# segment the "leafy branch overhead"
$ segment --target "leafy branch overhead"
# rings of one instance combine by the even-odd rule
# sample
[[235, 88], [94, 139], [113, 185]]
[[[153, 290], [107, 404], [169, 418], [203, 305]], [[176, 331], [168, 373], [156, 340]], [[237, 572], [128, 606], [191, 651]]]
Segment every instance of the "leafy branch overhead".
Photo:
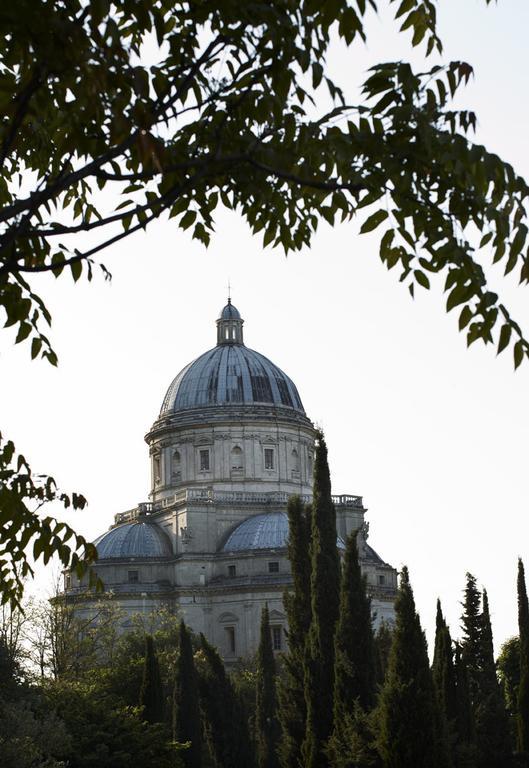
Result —
[[[461, 306], [460, 328], [467, 328], [468, 341], [492, 342], [494, 329], [500, 330], [499, 349], [512, 344], [517, 365], [529, 352], [527, 343], [498, 296], [488, 290], [477, 252], [481, 249], [528, 281], [525, 204], [529, 188], [511, 167], [467, 137], [477, 121], [473, 112], [450, 110], [450, 100], [473, 71], [467, 63], [457, 61], [416, 74], [407, 63], [387, 63], [374, 67], [363, 88], [363, 104], [346, 104], [340, 85], [329, 77], [324, 59], [335, 29], [347, 45], [365, 37], [365, 16], [377, 3], [360, 0], [325, 3], [281, 1], [272, 5], [250, 2], [124, 2], [65, 0], [52, 4], [23, 0], [0, 10], [0, 78], [3, 119], [1, 125], [0, 297], [8, 325], [18, 326], [17, 342], [31, 338], [32, 354], [57, 361], [42, 327], [51, 318], [31, 285], [32, 274], [45, 271], [91, 277], [96, 255], [164, 214], [177, 218], [179, 226], [207, 245], [214, 230], [214, 215], [219, 204], [239, 211], [265, 242], [289, 251], [308, 246], [321, 218], [331, 223], [352, 217], [362, 207], [377, 206], [361, 227], [363, 233], [385, 223], [379, 254], [389, 268], [397, 266], [412, 294], [416, 284], [428, 288], [432, 274], [442, 273], [448, 293], [447, 310]], [[436, 4], [430, 0], [405, 0], [394, 4], [396, 26], [410, 34], [413, 47], [423, 43], [426, 54], [443, 52], [436, 30]], [[330, 96], [332, 109], [321, 113]]]
[[[41, 559], [46, 565], [55, 554], [64, 568], [75, 569], [79, 578], [85, 573], [86, 566], [96, 560], [96, 548], [81, 536], [77, 535], [70, 526], [49, 516], [41, 517], [36, 513], [45, 503], [56, 502], [65, 508], [84, 509], [87, 500], [77, 494], [68, 495], [59, 491], [53, 478], [33, 474], [24, 456], [16, 454], [15, 447], [11, 441], [3, 441], [0, 433], [0, 585], [0, 604], [5, 604], [9, 600], [13, 603], [19, 603], [23, 593], [23, 581], [33, 573], [31, 555], [35, 561]], [[102, 587], [95, 574], [90, 572], [90, 586], [98, 588]]]
[[[91, 278], [96, 267], [110, 273], [96, 260], [106, 250], [163, 215], [175, 219], [177, 225], [207, 246], [213, 233], [218, 206], [236, 210], [267, 245], [280, 246], [287, 252], [309, 246], [319, 223], [362, 217], [361, 232], [380, 232], [380, 257], [413, 292], [416, 285], [427, 288], [436, 272], [445, 284], [448, 311], [457, 307], [469, 343], [479, 339], [512, 349], [516, 366], [529, 354], [529, 344], [497, 295], [488, 289], [482, 261], [490, 257], [527, 282], [527, 184], [505, 163], [469, 138], [477, 122], [473, 112], [451, 109], [451, 99], [473, 72], [464, 61], [426, 67], [417, 73], [404, 61], [377, 65], [369, 72], [359, 103], [350, 103], [326, 66], [326, 54], [337, 35], [348, 46], [366, 39], [366, 17], [378, 9], [375, 0], [278, 0], [273, 3], [208, 0], [55, 0], [19, 0], [0, 4], [0, 305], [4, 325], [16, 328], [16, 342], [28, 341], [32, 356], [58, 362], [46, 330], [52, 320], [37, 290], [38, 273]], [[392, 0], [393, 24], [427, 55], [442, 56], [434, 0]], [[0, 544], [17, 549], [13, 538], [1, 533]]]

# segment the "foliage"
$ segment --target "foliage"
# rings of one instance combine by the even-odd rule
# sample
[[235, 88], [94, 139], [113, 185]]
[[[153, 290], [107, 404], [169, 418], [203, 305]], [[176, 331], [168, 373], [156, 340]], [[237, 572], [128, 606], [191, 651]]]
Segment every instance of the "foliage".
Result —
[[440, 716], [440, 727], [445, 729], [445, 738], [450, 754], [454, 746], [457, 717], [457, 700], [456, 677], [451, 636], [450, 631], [442, 613], [441, 604], [438, 598], [437, 605], [435, 642], [432, 669], [432, 674]]
[[481, 633], [482, 629], [481, 608], [481, 597], [477, 587], [475, 577], [467, 572], [464, 596], [462, 622], [463, 636], [461, 645], [463, 658], [467, 669], [472, 706], [475, 710], [475, 703], [479, 697], [480, 686], [481, 656]]
[[216, 649], [208, 643], [204, 636], [200, 634], [200, 647], [194, 657], [198, 676], [201, 708], [203, 715], [205, 745], [213, 768], [236, 768], [253, 765], [253, 755], [250, 745], [247, 720], [240, 698], [225, 670], [224, 665]]
[[440, 742], [437, 711], [433, 682], [428, 659], [426, 640], [416, 609], [407, 569], [403, 568], [401, 580], [395, 607], [396, 623], [386, 679], [380, 695], [379, 710], [379, 748], [384, 768], [437, 768], [445, 765], [443, 746]]
[[54, 710], [46, 707], [38, 696], [24, 695], [7, 701], [0, 699], [0, 751], [3, 768], [62, 768], [66, 765], [63, 759], [72, 752], [73, 744], [64, 722], [58, 717]]
[[315, 457], [311, 530], [311, 621], [307, 641], [307, 651], [305, 657], [305, 697], [307, 712], [305, 740], [302, 746], [303, 764], [308, 768], [316, 768], [326, 763], [324, 751], [333, 729], [334, 637], [339, 611], [340, 567], [337, 547], [336, 516], [331, 494], [331, 486], [326, 443], [322, 434], [318, 438]]
[[144, 670], [139, 701], [141, 707], [143, 707], [142, 714], [143, 718], [151, 724], [164, 721], [164, 696], [158, 661], [152, 636], [148, 634], [145, 639], [145, 653]]
[[518, 604], [519, 648], [519, 681], [517, 703], [517, 740], [518, 750], [529, 758], [529, 605], [527, 595], [523, 562], [519, 558], [518, 565], [517, 592]]
[[329, 749], [332, 765], [341, 766], [353, 765], [359, 761], [352, 756], [351, 742], [359, 740], [355, 729], [358, 725], [365, 729], [363, 713], [367, 713], [375, 704], [375, 653], [371, 614], [371, 602], [366, 592], [366, 580], [362, 575], [358, 556], [357, 541], [357, 531], [354, 531], [347, 540], [341, 583], [339, 617], [336, 627], [335, 639], [334, 726]]
[[475, 768], [476, 762], [476, 740], [474, 716], [471, 701], [469, 676], [465, 660], [461, 650], [460, 642], [455, 642], [454, 668], [456, 683], [456, 743], [454, 747], [454, 761], [456, 768]]
[[202, 761], [202, 727], [200, 713], [198, 682], [194, 662], [192, 644], [190, 634], [183, 620], [180, 622], [179, 637], [179, 651], [176, 666], [173, 693], [173, 740], [189, 746], [183, 753], [183, 762], [186, 768], [200, 768]]
[[72, 745], [66, 756], [70, 768], [130, 768], [131, 764], [142, 766], [156, 765], [162, 768], [174, 768], [177, 758], [177, 747], [171, 743], [166, 726], [159, 724], [152, 725], [142, 720], [137, 709], [125, 706], [122, 701], [101, 691], [93, 684], [83, 681], [68, 681], [64, 683], [55, 683], [48, 691], [50, 704], [64, 723], [72, 739]]
[[376, 681], [379, 688], [383, 685], [388, 666], [389, 658], [393, 637], [393, 628], [386, 622], [382, 620], [374, 636], [375, 648], [375, 665]]
[[[13, 606], [20, 606], [25, 578], [33, 574], [32, 557], [35, 561], [42, 560], [46, 565], [55, 554], [63, 566], [75, 569], [79, 577], [83, 575], [87, 565], [96, 559], [96, 548], [83, 537], [76, 534], [70, 526], [50, 516], [41, 517], [38, 513], [41, 507], [48, 503], [55, 502], [66, 508], [83, 509], [87, 503], [83, 496], [75, 493], [69, 495], [58, 490], [54, 478], [33, 474], [24, 456], [16, 454], [14, 442], [3, 440], [0, 432], [0, 605], [10, 601]], [[90, 585], [101, 589], [101, 584], [92, 573]], [[2, 294], [1, 277], [0, 279], [0, 304]], [[27, 548], [33, 544], [30, 556]]]
[[288, 623], [287, 643], [288, 651], [283, 660], [282, 673], [278, 681], [279, 718], [281, 729], [281, 738], [278, 750], [281, 768], [298, 768], [301, 758], [301, 750], [306, 728], [306, 709], [304, 687], [304, 678], [306, 641], [311, 619], [311, 605], [310, 582], [311, 575], [310, 544], [311, 508], [304, 509], [299, 496], [291, 496], [287, 508], [289, 523], [288, 552], [292, 577], [292, 591], [284, 591], [283, 602]]
[[468, 671], [470, 697], [476, 734], [477, 764], [479, 768], [493, 768], [507, 764], [511, 757], [512, 749], [510, 743], [508, 718], [498, 681], [494, 659], [492, 633], [487, 593], [484, 589], [482, 597], [476, 586], [476, 580], [472, 575], [467, 573], [467, 581], [465, 590], [464, 609], [462, 620], [464, 635], [462, 646], [463, 659]]
[[277, 768], [278, 764], [277, 750], [279, 738], [279, 728], [277, 718], [276, 695], [276, 672], [274, 655], [272, 643], [268, 608], [266, 604], [262, 612], [260, 631], [260, 639], [257, 656], [256, 705], [255, 723], [256, 729], [257, 763], [258, 768]]
[[518, 636], [513, 636], [505, 641], [502, 645], [497, 660], [497, 665], [498, 675], [503, 691], [507, 710], [512, 717], [517, 717], [518, 705], [518, 693], [520, 681], [520, 645]]
[[[372, 68], [358, 103], [348, 103], [325, 61], [334, 31], [347, 46], [366, 39], [366, 14], [377, 7], [375, 0], [317, 2], [215, 2], [111, 0], [17, 0], [0, 8], [0, 302], [6, 326], [16, 329], [16, 342], [29, 341], [32, 356], [58, 362], [45, 331], [52, 318], [33, 285], [40, 273], [92, 279], [96, 256], [164, 215], [176, 218], [178, 226], [208, 245], [219, 206], [238, 211], [266, 245], [282, 246], [286, 252], [309, 246], [320, 221], [331, 224], [367, 212], [360, 233], [370, 232], [384, 224], [379, 256], [389, 269], [397, 266], [410, 292], [439, 275], [448, 294], [447, 311], [460, 307], [459, 325], [469, 341], [497, 342], [499, 352], [511, 345], [517, 367], [529, 353], [527, 341], [497, 294], [488, 289], [482, 261], [489, 257], [518, 273], [521, 283], [528, 280], [526, 203], [529, 188], [510, 166], [469, 138], [477, 117], [470, 111], [452, 109], [451, 100], [472, 75], [471, 65], [461, 61], [422, 67], [415, 73], [406, 61], [382, 63]], [[26, 573], [29, 567], [17, 535], [27, 544], [33, 536], [35, 554], [47, 558], [57, 550], [64, 566], [81, 566], [92, 561], [95, 553], [80, 536], [65, 543], [75, 535], [49, 517], [40, 520], [32, 503], [62, 497], [51, 478], [19, 481], [17, 463], [13, 474], [4, 460], [11, 484], [0, 506], [6, 524], [1, 542], [10, 559]], [[397, 28], [410, 31], [412, 48], [424, 43], [426, 56], [443, 48], [437, 33], [435, 0], [392, 0]], [[11, 567], [2, 590], [8, 599], [20, 599], [20, 582]]]

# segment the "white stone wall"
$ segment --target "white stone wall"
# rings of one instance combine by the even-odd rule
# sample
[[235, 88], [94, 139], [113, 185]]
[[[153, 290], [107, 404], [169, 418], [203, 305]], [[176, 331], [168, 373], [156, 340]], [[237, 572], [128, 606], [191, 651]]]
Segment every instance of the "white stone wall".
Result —
[[[314, 430], [306, 426], [291, 424], [278, 420], [275, 424], [251, 423], [222, 424], [214, 427], [206, 425], [191, 427], [175, 427], [171, 433], [155, 437], [150, 441], [151, 471], [151, 497], [153, 501], [160, 501], [182, 488], [196, 486], [210, 486], [215, 489], [267, 491], [280, 490], [290, 493], [310, 494], [312, 484], [312, 463], [314, 452]], [[267, 449], [273, 451], [274, 465], [272, 469], [265, 467], [265, 453]], [[201, 450], [209, 453], [209, 469], [201, 469]]]

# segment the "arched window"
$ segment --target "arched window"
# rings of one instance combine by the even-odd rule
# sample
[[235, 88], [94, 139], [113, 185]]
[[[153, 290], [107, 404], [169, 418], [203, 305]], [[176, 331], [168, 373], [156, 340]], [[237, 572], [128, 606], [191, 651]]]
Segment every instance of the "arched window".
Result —
[[161, 463], [160, 454], [157, 453], [153, 455], [153, 475], [155, 484], [161, 482]]
[[177, 481], [181, 479], [181, 456], [179, 450], [175, 449], [172, 454], [171, 464], [171, 468], [173, 480], [177, 480]]
[[231, 466], [232, 470], [243, 470], [243, 453], [241, 447], [237, 445], [232, 448], [231, 455]]
[[291, 460], [292, 470], [297, 473], [299, 473], [300, 466], [299, 455], [297, 449], [293, 449], [291, 453]]

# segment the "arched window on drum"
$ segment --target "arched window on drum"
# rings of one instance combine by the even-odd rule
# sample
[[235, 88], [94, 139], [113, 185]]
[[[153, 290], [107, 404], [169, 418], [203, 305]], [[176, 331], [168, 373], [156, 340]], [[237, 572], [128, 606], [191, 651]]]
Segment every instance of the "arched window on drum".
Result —
[[181, 455], [178, 449], [175, 449], [172, 454], [171, 460], [172, 476], [173, 481], [177, 482], [181, 480], [182, 476], [181, 467]]
[[241, 476], [244, 472], [244, 458], [242, 449], [239, 445], [235, 445], [231, 451], [231, 474], [237, 476]]
[[294, 479], [299, 479], [300, 473], [300, 462], [298, 450], [294, 448], [291, 452], [291, 477]]

